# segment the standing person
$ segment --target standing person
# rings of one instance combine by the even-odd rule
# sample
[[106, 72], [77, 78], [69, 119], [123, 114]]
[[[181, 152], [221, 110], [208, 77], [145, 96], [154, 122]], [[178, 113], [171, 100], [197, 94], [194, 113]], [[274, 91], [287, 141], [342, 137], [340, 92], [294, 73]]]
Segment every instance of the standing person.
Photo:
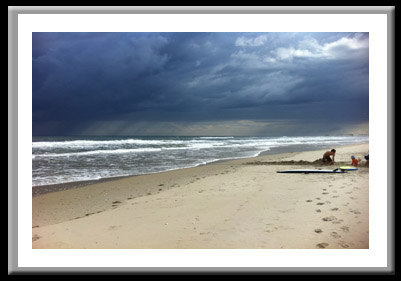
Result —
[[358, 165], [358, 160], [354, 157], [356, 156], [351, 156], [352, 161], [351, 165], [357, 167]]
[[[336, 162], [334, 160], [336, 151], [337, 150], [333, 149], [330, 151], [326, 151], [323, 156], [323, 162], [328, 164], [332, 165]], [[333, 158], [329, 157], [332, 156]]]

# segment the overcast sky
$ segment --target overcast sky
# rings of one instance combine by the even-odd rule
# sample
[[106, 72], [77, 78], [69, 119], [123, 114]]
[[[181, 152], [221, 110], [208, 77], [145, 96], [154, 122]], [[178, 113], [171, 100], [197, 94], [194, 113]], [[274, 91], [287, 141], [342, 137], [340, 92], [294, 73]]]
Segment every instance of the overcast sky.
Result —
[[369, 109], [369, 33], [181, 33], [33, 33], [32, 59], [33, 67], [33, 135], [243, 135], [260, 136], [319, 135], [345, 133], [368, 133]]

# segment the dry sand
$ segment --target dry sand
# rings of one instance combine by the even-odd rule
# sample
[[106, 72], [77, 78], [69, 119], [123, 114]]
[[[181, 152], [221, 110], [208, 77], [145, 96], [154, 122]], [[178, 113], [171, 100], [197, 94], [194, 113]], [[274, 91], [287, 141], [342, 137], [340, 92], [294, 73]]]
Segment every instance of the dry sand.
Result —
[[[334, 249], [369, 249], [369, 167], [364, 167], [342, 174], [278, 174], [277, 170], [307, 168], [323, 168], [310, 163], [299, 163], [300, 160], [311, 162], [322, 157], [324, 150], [271, 155], [216, 163], [203, 166], [149, 175], [136, 176], [98, 183], [79, 188], [45, 194], [33, 198], [32, 223], [32, 248], [127, 249], [279, 249], [314, 249], [319, 248]], [[336, 162], [351, 164], [351, 154], [361, 159], [370, 150], [369, 143], [337, 147]], [[336, 169], [339, 165], [329, 166]]]

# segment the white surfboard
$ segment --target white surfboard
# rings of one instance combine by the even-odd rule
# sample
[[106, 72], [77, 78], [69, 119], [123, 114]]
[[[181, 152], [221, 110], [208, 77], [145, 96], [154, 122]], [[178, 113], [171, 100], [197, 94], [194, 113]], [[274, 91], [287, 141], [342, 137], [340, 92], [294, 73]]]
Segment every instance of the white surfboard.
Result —
[[358, 168], [353, 166], [340, 166], [340, 169], [344, 170], [355, 171], [353, 170], [358, 170]]

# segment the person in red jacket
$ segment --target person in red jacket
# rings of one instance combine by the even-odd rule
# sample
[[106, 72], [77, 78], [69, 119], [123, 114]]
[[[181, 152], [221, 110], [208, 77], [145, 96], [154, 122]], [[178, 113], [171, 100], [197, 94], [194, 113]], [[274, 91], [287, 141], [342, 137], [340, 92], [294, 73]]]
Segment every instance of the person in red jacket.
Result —
[[354, 157], [356, 156], [351, 156], [352, 161], [351, 165], [357, 167], [358, 165], [358, 160]]

